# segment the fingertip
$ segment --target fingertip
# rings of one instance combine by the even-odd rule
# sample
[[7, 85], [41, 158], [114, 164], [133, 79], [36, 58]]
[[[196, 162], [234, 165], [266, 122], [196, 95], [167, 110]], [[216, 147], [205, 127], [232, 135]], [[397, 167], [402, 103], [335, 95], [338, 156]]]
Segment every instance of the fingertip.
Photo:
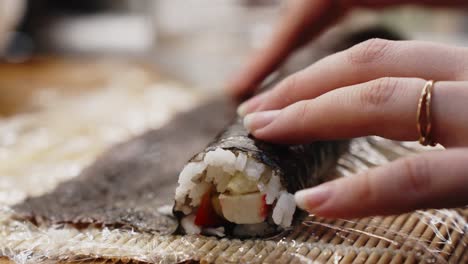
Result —
[[254, 117], [252, 114], [248, 114], [250, 115], [246, 115], [243, 119], [243, 125], [246, 130], [250, 133], [252, 133], [253, 132], [252, 127], [252, 125]]
[[295, 200], [298, 207], [309, 212], [314, 213], [318, 213], [320, 212], [319, 208], [326, 202], [331, 198], [332, 192], [332, 187], [330, 183], [326, 184], [323, 184], [310, 189], [302, 190], [295, 193]]
[[271, 110], [273, 111], [268, 111], [252, 113], [248, 114], [244, 117], [243, 124], [246, 129], [250, 132], [253, 133], [257, 130], [265, 127], [275, 120], [280, 113], [280, 110]]
[[295, 196], [294, 194], [296, 204], [299, 208], [307, 211], [307, 202], [306, 204], [307, 196], [307, 191], [305, 190], [301, 190], [297, 192], [296, 191]]
[[242, 117], [246, 116], [247, 112], [247, 110], [248, 104], [247, 106], [245, 101], [244, 103], [240, 104], [237, 109], [237, 114]]
[[255, 96], [241, 104], [239, 106], [237, 109], [237, 112], [239, 116], [246, 116], [246, 115], [255, 111], [262, 105], [265, 100], [266, 102], [267, 92], [265, 92]]

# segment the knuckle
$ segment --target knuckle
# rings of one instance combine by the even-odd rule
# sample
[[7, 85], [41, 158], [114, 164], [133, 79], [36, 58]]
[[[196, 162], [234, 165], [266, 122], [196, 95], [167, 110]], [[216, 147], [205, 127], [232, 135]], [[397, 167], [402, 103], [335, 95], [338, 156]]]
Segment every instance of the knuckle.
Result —
[[358, 64], [371, 63], [377, 61], [383, 57], [386, 53], [390, 45], [391, 41], [382, 39], [375, 38], [363, 42], [356, 45], [350, 48], [347, 53], [348, 55], [348, 59], [351, 64]]
[[363, 106], [380, 106], [385, 104], [395, 97], [396, 90], [401, 86], [401, 81], [396, 78], [385, 77], [369, 82], [367, 86], [361, 89], [360, 97], [360, 101]]
[[295, 109], [294, 114], [297, 121], [298, 119], [298, 126], [297, 128], [300, 135], [304, 135], [308, 132], [306, 131], [308, 120], [309, 104], [305, 101], [301, 101], [294, 104]]
[[298, 78], [297, 74], [293, 74], [282, 81], [280, 85], [276, 86], [278, 87], [273, 90], [273, 92], [275, 99], [285, 105], [288, 105], [294, 102], [294, 99], [292, 95], [294, 94], [297, 89], [298, 82]]
[[427, 159], [422, 156], [417, 158], [409, 159], [403, 159], [402, 161], [403, 171], [403, 175], [405, 175], [403, 182], [403, 189], [415, 193], [421, 193], [427, 191], [431, 185], [431, 181], [429, 171], [429, 163]]

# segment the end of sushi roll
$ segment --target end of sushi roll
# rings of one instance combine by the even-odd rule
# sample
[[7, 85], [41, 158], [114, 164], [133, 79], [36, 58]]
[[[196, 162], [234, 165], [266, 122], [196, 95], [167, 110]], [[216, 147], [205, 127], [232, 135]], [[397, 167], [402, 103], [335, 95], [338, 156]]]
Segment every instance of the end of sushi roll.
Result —
[[[219, 147], [200, 155], [186, 165], [179, 176], [179, 184], [176, 190], [174, 211], [181, 217], [181, 226], [187, 234], [196, 234], [200, 233], [220, 235], [219, 230], [223, 230], [229, 234], [251, 234], [251, 236], [261, 236], [290, 227], [296, 208], [294, 197], [282, 186], [280, 178], [271, 168], [255, 159], [244, 152], [220, 148]], [[219, 232], [211, 232], [215, 229]]]

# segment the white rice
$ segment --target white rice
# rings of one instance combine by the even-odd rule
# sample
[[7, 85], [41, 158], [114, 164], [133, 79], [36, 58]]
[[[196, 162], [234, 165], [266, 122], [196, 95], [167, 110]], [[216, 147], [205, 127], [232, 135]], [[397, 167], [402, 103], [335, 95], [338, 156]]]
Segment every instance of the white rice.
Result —
[[190, 216], [183, 217], [181, 221], [181, 224], [183, 228], [187, 234], [200, 234], [201, 230], [201, 228], [194, 223], [195, 217], [195, 215], [188, 215]]
[[248, 159], [246, 165], [245, 169], [244, 171], [246, 176], [252, 178], [250, 179], [258, 181], [260, 178], [265, 169], [265, 165], [256, 161], [252, 159]]
[[225, 235], [225, 231], [224, 227], [220, 227], [216, 228], [204, 228], [203, 231], [204, 234], [217, 236], [220, 237], [224, 237]]
[[246, 167], [247, 161], [248, 160], [247, 155], [246, 156], [243, 152], [239, 153], [236, 159], [235, 165], [235, 169], [238, 171], [244, 171], [245, 167]]
[[272, 215], [273, 221], [278, 225], [283, 227], [287, 227], [291, 226], [292, 220], [296, 207], [295, 202], [294, 195], [291, 194], [286, 192], [287, 191], [282, 191], [278, 200], [275, 207], [274, 207]]
[[194, 189], [195, 185], [195, 184], [192, 180], [195, 176], [201, 174], [206, 168], [206, 164], [197, 162], [189, 162], [183, 169], [179, 176], [178, 183], [178, 187], [176, 188], [175, 197], [176, 201], [183, 201], [190, 190]]
[[268, 204], [272, 204], [279, 195], [281, 187], [280, 177], [273, 173], [271, 177], [269, 182], [265, 185], [266, 184], [259, 184], [259, 189], [262, 193], [266, 194], [266, 203]]
[[161, 206], [157, 208], [157, 212], [163, 215], [169, 216], [173, 216], [173, 210], [172, 212], [173, 206], [174, 205], [164, 205], [162, 206]]
[[236, 158], [235, 154], [230, 151], [222, 149], [223, 148], [217, 148], [213, 151], [210, 151], [206, 153], [203, 161], [206, 165], [216, 166], [217, 167], [222, 167], [224, 171], [230, 173], [228, 174], [233, 174], [236, 170], [235, 168]]

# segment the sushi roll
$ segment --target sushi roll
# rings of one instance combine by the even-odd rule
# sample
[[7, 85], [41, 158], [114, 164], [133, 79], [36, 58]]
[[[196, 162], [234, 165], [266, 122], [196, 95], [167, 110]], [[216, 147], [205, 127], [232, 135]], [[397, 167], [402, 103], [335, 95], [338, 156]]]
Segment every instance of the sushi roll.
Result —
[[326, 173], [332, 173], [340, 154], [347, 149], [347, 142], [338, 141], [332, 142], [319, 142], [311, 144], [290, 146], [273, 144], [257, 140], [251, 137], [242, 124], [242, 119], [238, 118], [204, 150], [196, 155], [188, 162], [180, 173], [175, 194], [174, 214], [180, 219], [180, 226], [183, 232], [189, 234], [204, 234], [221, 236], [228, 235], [239, 237], [267, 236], [288, 228], [292, 225], [296, 208], [293, 192], [320, 183]]

